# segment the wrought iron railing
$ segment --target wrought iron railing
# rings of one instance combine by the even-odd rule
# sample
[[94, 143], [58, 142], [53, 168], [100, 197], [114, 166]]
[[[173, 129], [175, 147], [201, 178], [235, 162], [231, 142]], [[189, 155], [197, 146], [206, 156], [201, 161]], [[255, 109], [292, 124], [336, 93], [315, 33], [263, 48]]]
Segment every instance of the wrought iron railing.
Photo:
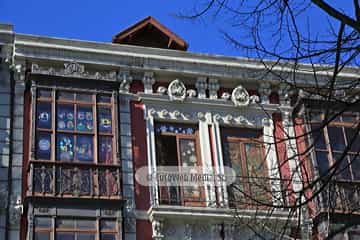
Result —
[[63, 197], [76, 198], [121, 198], [121, 178], [119, 166], [107, 165], [81, 164], [60, 162], [31, 162], [29, 170], [29, 181], [31, 182], [28, 195], [35, 196]]

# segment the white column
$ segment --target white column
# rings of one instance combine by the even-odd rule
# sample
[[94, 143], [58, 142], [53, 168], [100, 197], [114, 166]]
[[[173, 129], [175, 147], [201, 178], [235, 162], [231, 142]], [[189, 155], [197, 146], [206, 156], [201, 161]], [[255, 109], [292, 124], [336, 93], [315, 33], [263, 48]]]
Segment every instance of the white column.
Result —
[[273, 200], [273, 204], [278, 205], [280, 205], [279, 206], [283, 204], [282, 197], [280, 175], [279, 169], [276, 152], [274, 137], [274, 127], [273, 120], [270, 118], [264, 118], [263, 121], [263, 134], [266, 157], [267, 164], [269, 172], [271, 187], [272, 194]]
[[145, 72], [142, 80], [144, 85], [144, 93], [149, 94], [153, 93], [153, 91], [152, 87], [155, 82], [154, 73], [152, 72]]

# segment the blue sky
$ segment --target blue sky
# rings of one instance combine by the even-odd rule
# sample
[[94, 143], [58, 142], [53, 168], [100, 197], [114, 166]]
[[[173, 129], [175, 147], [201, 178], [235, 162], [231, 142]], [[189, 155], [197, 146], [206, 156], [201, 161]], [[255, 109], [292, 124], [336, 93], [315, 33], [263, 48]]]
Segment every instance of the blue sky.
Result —
[[[85, 1], [75, 0], [5, 0], [0, 0], [0, 22], [12, 23], [16, 32], [39, 35], [95, 41], [110, 42], [113, 35], [142, 19], [150, 15], [154, 17], [188, 42], [190, 46], [189, 51], [224, 55], [241, 56], [245, 54], [235, 49], [227, 43], [219, 32], [223, 28], [222, 21], [211, 21], [210, 18], [205, 21], [188, 21], [176, 18], [173, 15], [180, 12], [190, 12], [195, 1], [191, 0], [106, 0], [101, 1], [89, 0]], [[322, 23], [318, 20], [314, 27], [315, 30]]]

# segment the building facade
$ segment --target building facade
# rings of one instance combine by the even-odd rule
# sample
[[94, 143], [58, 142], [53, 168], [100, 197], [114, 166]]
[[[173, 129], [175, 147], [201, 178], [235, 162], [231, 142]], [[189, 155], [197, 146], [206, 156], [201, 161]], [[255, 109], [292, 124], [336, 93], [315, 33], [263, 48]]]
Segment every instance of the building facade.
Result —
[[[321, 111], [314, 102], [297, 100], [298, 93], [275, 74], [269, 74], [260, 60], [207, 55], [186, 52], [188, 44], [150, 16], [115, 36], [112, 43], [89, 42], [14, 33], [12, 25], [0, 24], [1, 67], [0, 76], [0, 240], [77, 240], [224, 239], [277, 239], [281, 237], [309, 239], [326, 237], [331, 221], [323, 195], [312, 199], [313, 189], [307, 191], [308, 171], [313, 179], [330, 167], [336, 154], [341, 154], [341, 148], [334, 141], [348, 142], [348, 138], [341, 140], [336, 134], [339, 129], [346, 138], [353, 129], [344, 117], [333, 125], [329, 125], [319, 138], [323, 138], [308, 155], [299, 154], [314, 140], [314, 136], [303, 136], [307, 128], [316, 126], [318, 118], [306, 118], [299, 108], [315, 109], [320, 117]], [[166, 186], [155, 183], [148, 186], [139, 183], [137, 173], [155, 175], [161, 166], [178, 167], [194, 167], [204, 175], [210, 169], [217, 174], [224, 174], [227, 166], [233, 168], [238, 179], [234, 184], [236, 191], [224, 182], [207, 182], [200, 186]], [[311, 85], [314, 79], [310, 66], [302, 65], [297, 76], [301, 85]], [[273, 70], [284, 78], [291, 78], [292, 64], [283, 64]], [[360, 79], [359, 69], [348, 68], [339, 76], [345, 80]], [[357, 166], [352, 164], [346, 179], [356, 181], [358, 177]], [[345, 237], [356, 236], [356, 227], [341, 233]], [[360, 149], [355, 148], [348, 153], [356, 158]], [[348, 116], [354, 122], [359, 121], [359, 114]], [[334, 227], [344, 223], [339, 217]], [[326, 77], [328, 73], [324, 71], [319, 76]]]

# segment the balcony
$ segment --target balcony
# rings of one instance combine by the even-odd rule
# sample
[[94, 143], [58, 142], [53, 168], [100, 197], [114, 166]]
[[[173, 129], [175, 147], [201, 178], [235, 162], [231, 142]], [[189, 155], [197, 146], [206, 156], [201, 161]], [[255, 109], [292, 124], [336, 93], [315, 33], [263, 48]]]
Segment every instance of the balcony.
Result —
[[343, 213], [349, 213], [360, 214], [360, 183], [352, 181], [340, 181], [330, 181], [325, 189], [321, 194], [321, 198], [318, 198], [320, 208], [319, 210], [320, 214], [322, 212]]
[[38, 161], [33, 161], [30, 163], [29, 174], [29, 182], [31, 182], [27, 195], [35, 197], [77, 198], [102, 199], [121, 199], [121, 178], [119, 166], [109, 165], [99, 165], [68, 162]]

